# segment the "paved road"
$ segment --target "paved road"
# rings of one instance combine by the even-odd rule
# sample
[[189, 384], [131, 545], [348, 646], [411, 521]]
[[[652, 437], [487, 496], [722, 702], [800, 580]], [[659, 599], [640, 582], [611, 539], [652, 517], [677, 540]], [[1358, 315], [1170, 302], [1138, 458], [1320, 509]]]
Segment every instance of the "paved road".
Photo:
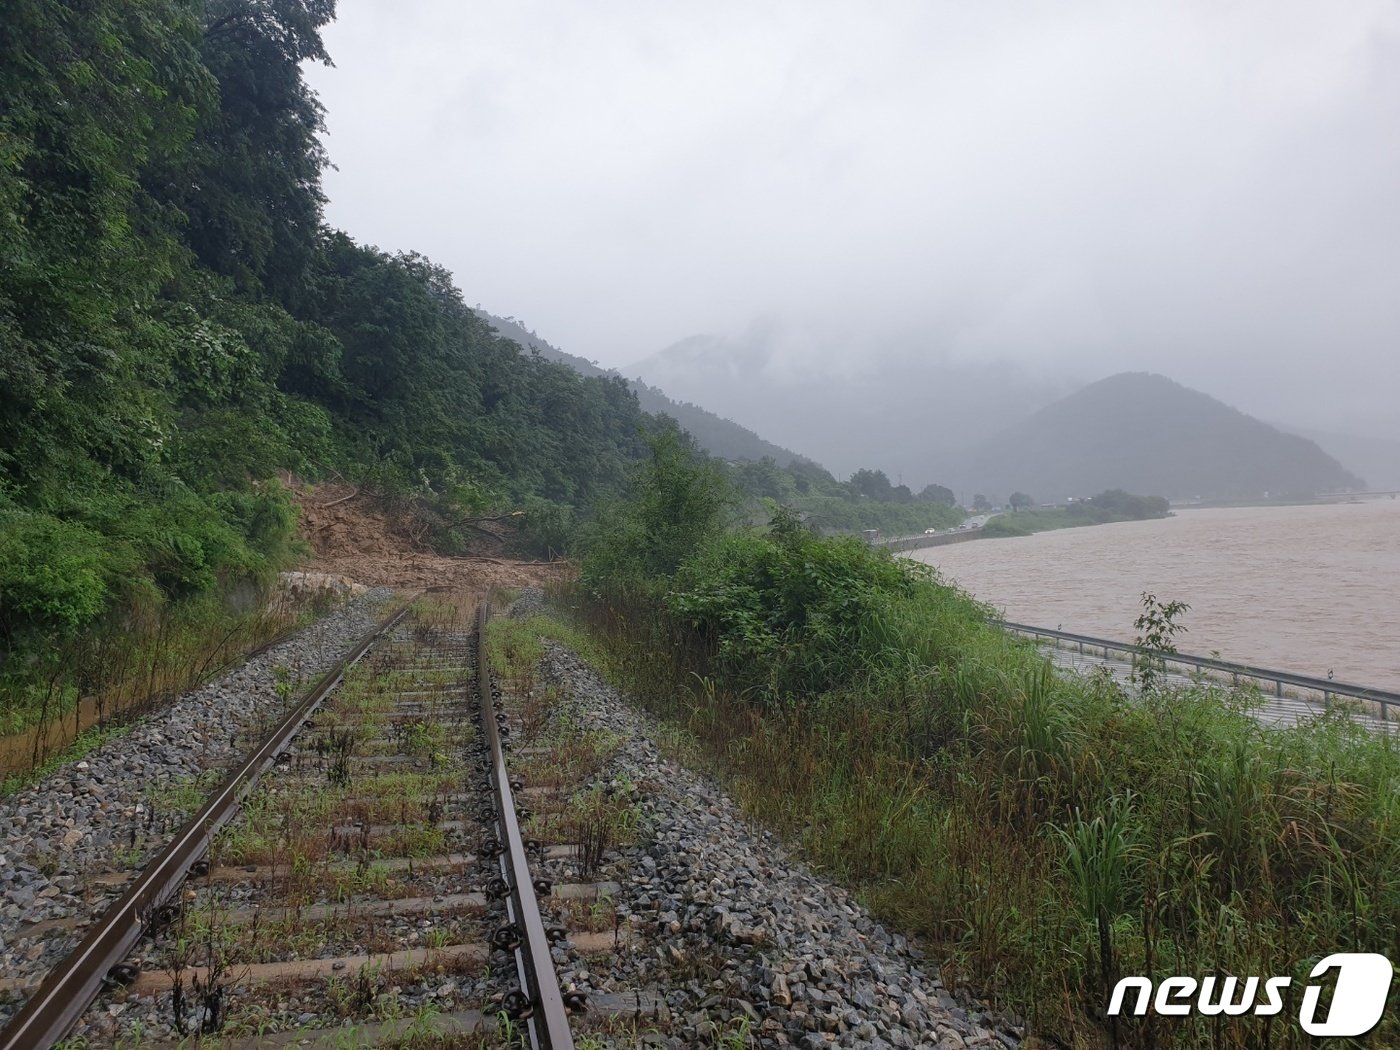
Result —
[[[1255, 718], [1265, 725], [1290, 726], [1324, 711], [1326, 707], [1321, 697], [1289, 696], [1279, 697], [1263, 693], [1264, 705], [1251, 711]], [[1126, 660], [1106, 658], [1102, 655], [1083, 653], [1071, 648], [1058, 648], [1043, 640], [1041, 647], [1057, 666], [1087, 673], [1101, 667], [1109, 668], [1115, 678], [1128, 683], [1132, 665]], [[1400, 732], [1400, 723], [1393, 718], [1388, 722], [1357, 709], [1351, 713], [1354, 719], [1375, 733]], [[1174, 686], [1192, 686], [1196, 681], [1190, 676], [1176, 670], [1164, 674], [1164, 680]], [[1334, 697], [1332, 703], [1334, 707], [1345, 705], [1346, 700]], [[1217, 685], [1228, 686], [1230, 682], [1223, 680], [1214, 680]]]

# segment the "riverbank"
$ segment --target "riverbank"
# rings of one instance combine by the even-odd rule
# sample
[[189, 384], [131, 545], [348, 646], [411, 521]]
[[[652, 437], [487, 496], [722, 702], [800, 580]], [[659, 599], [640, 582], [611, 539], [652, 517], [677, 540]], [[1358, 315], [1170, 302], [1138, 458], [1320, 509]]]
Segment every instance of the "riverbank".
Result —
[[1076, 515], [1060, 508], [1038, 511], [1010, 512], [991, 515], [982, 523], [965, 529], [961, 528], [930, 534], [897, 537], [879, 541], [878, 545], [896, 553], [937, 547], [980, 539], [1023, 537], [1046, 531], [1145, 519], [1126, 517], [1108, 517], [1097, 519]]
[[1172, 509], [1276, 508], [1302, 506], [1319, 506], [1343, 503], [1357, 503], [1386, 500], [1396, 501], [1400, 493], [1389, 491], [1353, 492], [1326, 494], [1309, 497], [1287, 497], [1279, 499], [1177, 501], [1172, 502]]
[[[674, 495], [703, 492], [704, 468], [659, 455], [639, 473], [633, 498], [619, 507], [586, 552], [578, 584], [562, 603], [589, 633], [607, 671], [653, 714], [695, 738], [748, 811], [801, 844], [807, 856], [894, 923], [935, 945], [942, 975], [966, 977], [1062, 1045], [1305, 1049], [1310, 1037], [1286, 1019], [1226, 1016], [1103, 1018], [1116, 980], [1132, 974], [1283, 974], [1301, 989], [1313, 960], [1339, 950], [1386, 952], [1400, 916], [1400, 814], [1393, 795], [1400, 757], [1390, 743], [1338, 718], [1295, 729], [1263, 729], [1236, 696], [1199, 684], [1130, 695], [1107, 675], [1059, 675], [1033, 645], [999, 628], [991, 609], [934, 575], [853, 538], [819, 539], [783, 512], [764, 530], [726, 530], [721, 507]], [[1178, 527], [1170, 518], [949, 548], [944, 554], [978, 553], [1084, 534]], [[1400, 1038], [1393, 1009], [1375, 1039], [1386, 1046]], [[1286, 1017], [1297, 1017], [1297, 997], [1285, 997]], [[1372, 888], [1360, 907], [1353, 888]]]
[[[1122, 974], [1236, 972], [1294, 974], [1294, 965], [1356, 943], [1385, 951], [1400, 899], [1378, 892], [1361, 916], [1341, 905], [1344, 885], [1390, 885], [1382, 874], [1400, 863], [1390, 794], [1396, 752], [1340, 721], [1295, 729], [1264, 729], [1229, 695], [1194, 684], [1131, 698], [1109, 678], [1058, 676], [1035, 649], [989, 624], [980, 608], [950, 587], [895, 578], [882, 554], [850, 541], [733, 537], [700, 552], [667, 582], [664, 596], [570, 594], [608, 672], [653, 715], [693, 742], [748, 811], [793, 842], [829, 877], [853, 888], [883, 922], [925, 940], [947, 982], [967, 981], [1062, 1045], [1100, 1045], [1111, 1038], [1100, 1017], [1110, 989]], [[1245, 1017], [1161, 1019], [1121, 1018], [1117, 1045], [1306, 1047], [1302, 1030]], [[1159, 900], [1183, 901], [1163, 918]], [[1346, 783], [1345, 803], [1331, 788]]]
[[1083, 527], [1146, 519], [1123, 516], [1119, 517], [1092, 518], [1078, 515], [1069, 510], [1058, 508], [1000, 515], [990, 520], [978, 533], [984, 538], [1006, 538], [1032, 535], [1036, 533], [1068, 528]]
[[1014, 511], [1009, 515], [1004, 514], [987, 521], [981, 532], [987, 537], [1021, 536], [1058, 529], [1130, 521], [1152, 520], [1168, 517], [1171, 513], [1168, 501], [1159, 496], [1137, 496], [1118, 490], [1108, 490], [1089, 499], [1076, 501], [1064, 506]]

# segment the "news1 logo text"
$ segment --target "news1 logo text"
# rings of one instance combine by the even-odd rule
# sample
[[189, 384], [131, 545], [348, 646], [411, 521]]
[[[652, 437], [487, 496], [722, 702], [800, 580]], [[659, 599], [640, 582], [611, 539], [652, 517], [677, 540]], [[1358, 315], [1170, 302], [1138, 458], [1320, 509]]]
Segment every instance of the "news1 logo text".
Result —
[[[1143, 1017], [1150, 1009], [1162, 1016], [1187, 1016], [1194, 1012], [1207, 1016], [1269, 1016], [1281, 1013], [1284, 1006], [1283, 992], [1293, 983], [1291, 977], [1208, 977], [1170, 976], [1155, 984], [1147, 977], [1132, 976], [1121, 979], [1113, 989], [1107, 1012], [1110, 1017], [1127, 1013]], [[1393, 974], [1392, 964], [1385, 956], [1371, 953], [1334, 953], [1316, 963], [1304, 991], [1297, 1021], [1308, 1035], [1323, 1037], [1354, 1037], [1368, 1034], [1379, 1022], [1384, 1011]], [[1336, 970], [1337, 974], [1331, 1004], [1324, 1019], [1318, 1017], [1323, 986], [1314, 982]]]

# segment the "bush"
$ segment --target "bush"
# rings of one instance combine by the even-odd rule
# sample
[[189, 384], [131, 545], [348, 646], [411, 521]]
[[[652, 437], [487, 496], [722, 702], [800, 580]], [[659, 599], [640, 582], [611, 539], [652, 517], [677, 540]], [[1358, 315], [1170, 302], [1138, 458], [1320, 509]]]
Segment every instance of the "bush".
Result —
[[922, 570], [911, 563], [898, 564], [885, 550], [872, 548], [853, 536], [824, 541], [790, 523], [790, 519], [778, 519], [784, 525], [768, 535], [732, 534], [714, 538], [684, 562], [664, 603], [669, 613], [715, 646], [728, 684], [742, 689], [765, 683], [777, 691], [824, 691], [849, 680], [866, 667], [875, 625], [894, 599], [908, 595]]
[[106, 680], [101, 660], [88, 660], [97, 651], [112, 648], [113, 638], [173, 628], [198, 622], [201, 636], [220, 636], [221, 590], [248, 582], [265, 582], [295, 548], [295, 511], [286, 492], [274, 483], [203, 495], [175, 483], [143, 492], [110, 486], [99, 492], [75, 490], [52, 502], [61, 515], [4, 508], [0, 514], [0, 723], [17, 730], [36, 717], [63, 713], [43, 702], [58, 683], [61, 709], [77, 696], [77, 686], [94, 689]]
[[522, 533], [514, 545], [523, 552], [546, 558], [558, 557], [568, 550], [572, 542], [576, 525], [575, 516], [571, 507], [566, 505], [542, 500], [527, 501], [524, 516]]
[[585, 541], [585, 555], [581, 576], [586, 586], [598, 588], [646, 584], [668, 577], [708, 538], [720, 533], [727, 513], [734, 505], [734, 494], [716, 466], [702, 459], [675, 432], [667, 430], [649, 439], [650, 456], [634, 471], [628, 500], [607, 506]]
[[982, 537], [1012, 537], [1027, 536], [1037, 531], [1034, 522], [1018, 520], [1029, 515], [1008, 516], [1004, 515], [998, 515], [985, 522], [981, 529]]
[[0, 514], [0, 625], [12, 645], [17, 634], [30, 631], [68, 636], [100, 617], [108, 598], [106, 546], [101, 535], [83, 526], [42, 514], [11, 511]]
[[242, 579], [259, 579], [287, 557], [293, 546], [295, 519], [291, 503], [280, 486], [270, 484], [253, 488], [220, 492], [206, 497], [178, 487], [143, 506], [133, 507], [115, 531], [135, 552], [143, 572], [150, 576], [168, 599], [181, 599], [212, 591], [218, 586]]

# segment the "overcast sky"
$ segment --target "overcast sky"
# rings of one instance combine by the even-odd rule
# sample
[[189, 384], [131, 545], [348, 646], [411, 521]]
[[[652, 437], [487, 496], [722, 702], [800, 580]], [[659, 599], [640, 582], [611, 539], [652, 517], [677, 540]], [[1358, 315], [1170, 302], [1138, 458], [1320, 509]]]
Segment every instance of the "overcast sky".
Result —
[[1381, 0], [1133, 3], [861, 2], [501, 2], [344, 0], [325, 37], [337, 67], [308, 72], [328, 109], [330, 221], [385, 249], [418, 249], [454, 271], [468, 302], [520, 319], [561, 348], [622, 368], [694, 333], [778, 332], [785, 355], [824, 370], [835, 356], [876, 365], [889, 346], [921, 345], [931, 355], [1009, 359], [1090, 380], [1128, 368], [1156, 370], [1271, 420], [1400, 436], [1400, 3]]

